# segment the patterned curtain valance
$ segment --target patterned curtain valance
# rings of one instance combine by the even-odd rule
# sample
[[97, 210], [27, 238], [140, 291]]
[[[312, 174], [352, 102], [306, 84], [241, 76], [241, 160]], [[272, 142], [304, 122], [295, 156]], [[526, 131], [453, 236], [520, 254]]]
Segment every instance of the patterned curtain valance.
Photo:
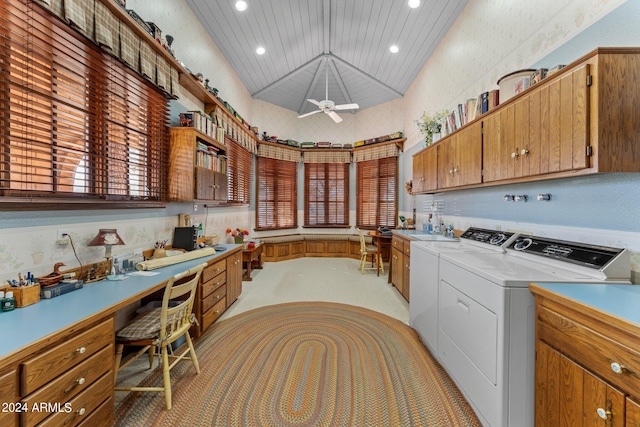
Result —
[[300, 151], [293, 149], [287, 148], [264, 144], [258, 144], [258, 154], [256, 154], [260, 157], [264, 157], [294, 162], [300, 162], [302, 158]]
[[316, 151], [305, 151], [303, 154], [304, 163], [351, 163], [351, 155], [350, 151], [330, 151], [324, 152], [320, 150]]
[[354, 150], [353, 155], [353, 162], [359, 162], [379, 159], [391, 157], [397, 157], [399, 152], [399, 148], [394, 144], [387, 144], [380, 146], [374, 146], [370, 148], [363, 148]]
[[92, 0], [36, 0], [39, 4], [55, 15], [61, 18], [88, 38], [92, 40], [104, 50], [119, 58], [131, 68], [143, 76], [166, 94], [177, 97], [179, 82], [179, 72], [164, 58], [156, 52], [146, 40], [141, 40], [139, 36], [118, 18], [104, 5], [104, 1]]

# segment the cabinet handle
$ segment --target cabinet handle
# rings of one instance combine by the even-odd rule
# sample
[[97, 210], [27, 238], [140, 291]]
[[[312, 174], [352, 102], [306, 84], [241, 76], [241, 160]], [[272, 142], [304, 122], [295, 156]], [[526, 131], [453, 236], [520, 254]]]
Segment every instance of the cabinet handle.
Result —
[[606, 410], [603, 408], [597, 408], [597, 413], [600, 418], [607, 420], [611, 416], [611, 412]]
[[517, 160], [517, 159], [519, 155], [518, 151], [517, 153], [517, 148], [516, 151], [511, 153], [511, 156], [512, 158]]
[[74, 351], [68, 354], [64, 357], [64, 359], [68, 359], [76, 355], [77, 354], [83, 354], [86, 352], [86, 348], [84, 346], [74, 350]]
[[523, 155], [524, 156], [529, 154], [529, 150], [527, 149], [522, 149], [521, 151], [521, 155]]
[[616, 362], [612, 362], [610, 366], [611, 366], [612, 371], [616, 373], [617, 374], [622, 374], [626, 372], [627, 373], [639, 379], [640, 379], [640, 375], [637, 373], [631, 370], [626, 366], [618, 363]]
[[68, 387], [64, 390], [64, 392], [65, 394], [70, 392], [72, 390], [78, 385], [80, 385], [84, 384], [86, 380], [84, 377], [81, 377], [76, 380]]

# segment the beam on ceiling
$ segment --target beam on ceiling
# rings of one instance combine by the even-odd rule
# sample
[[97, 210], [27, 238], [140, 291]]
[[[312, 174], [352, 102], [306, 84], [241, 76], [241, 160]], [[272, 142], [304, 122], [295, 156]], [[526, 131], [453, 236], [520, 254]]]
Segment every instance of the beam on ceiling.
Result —
[[350, 69], [350, 70], [382, 88], [391, 94], [396, 97], [402, 98], [404, 95], [396, 90], [358, 68], [351, 64], [345, 61], [332, 53], [328, 55], [335, 61]]
[[[347, 89], [337, 68], [333, 59], [327, 61], [331, 70], [332, 70], [333, 74], [340, 89], [347, 102], [345, 103], [353, 103], [352, 99], [349, 94]], [[353, 112], [356, 110], [349, 110]]]
[[298, 110], [298, 114], [302, 114], [306, 105], [307, 101], [311, 94], [313, 90], [317, 85], [322, 73], [324, 69], [323, 64], [326, 62], [324, 61], [319, 62], [313, 78], [308, 88], [304, 98], [302, 101]]
[[303, 72], [308, 68], [312, 66], [317, 62], [322, 60], [326, 56], [322, 54], [310, 60], [306, 63], [297, 68], [276, 80], [271, 83], [258, 91], [251, 94], [252, 97], [255, 98], [260, 96], [267, 92], [271, 89], [286, 81], [286, 80], [299, 74]]
[[330, 54], [330, 40], [331, 22], [330, 18], [331, 14], [331, 0], [323, 0], [323, 37], [324, 41], [323, 44], [324, 50], [324, 54], [326, 55]]

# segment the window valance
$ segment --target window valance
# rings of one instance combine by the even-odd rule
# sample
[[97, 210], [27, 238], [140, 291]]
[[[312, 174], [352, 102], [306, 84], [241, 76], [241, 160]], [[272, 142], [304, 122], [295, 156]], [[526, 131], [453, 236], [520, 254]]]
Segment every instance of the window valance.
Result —
[[63, 20], [105, 50], [123, 61], [132, 69], [143, 76], [166, 94], [177, 98], [179, 91], [179, 72], [163, 58], [156, 53], [146, 40], [142, 40], [137, 34], [114, 15], [101, 1], [89, 0], [38, 0], [38, 4]]
[[385, 145], [377, 146], [373, 146], [370, 148], [363, 148], [354, 150], [353, 155], [353, 162], [358, 162], [381, 159], [391, 157], [397, 157], [399, 154], [399, 148], [394, 144], [387, 144]]
[[351, 163], [351, 151], [323, 151], [319, 150], [317, 151], [305, 151], [303, 154], [304, 163]]
[[299, 162], [302, 160], [301, 151], [271, 145], [263, 144], [258, 144], [258, 151], [257, 155], [260, 157], [272, 158], [272, 159], [288, 161], [293, 162]]

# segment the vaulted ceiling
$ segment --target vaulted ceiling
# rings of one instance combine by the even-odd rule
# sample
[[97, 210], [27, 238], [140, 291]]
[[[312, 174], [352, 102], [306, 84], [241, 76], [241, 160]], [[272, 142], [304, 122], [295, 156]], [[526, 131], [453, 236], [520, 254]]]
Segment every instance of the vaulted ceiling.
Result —
[[[356, 103], [363, 109], [403, 96], [437, 45], [465, 5], [468, 0], [423, 0], [418, 8], [412, 9], [407, 4], [407, 0], [246, 0], [248, 8], [241, 13], [234, 8], [235, 0], [186, 0], [191, 8], [253, 97], [302, 114], [317, 110], [307, 99], [325, 100], [328, 89], [328, 98], [338, 104]], [[395, 55], [389, 51], [390, 45], [397, 45], [399, 50]], [[267, 51], [262, 56], [255, 53], [260, 45]]]

